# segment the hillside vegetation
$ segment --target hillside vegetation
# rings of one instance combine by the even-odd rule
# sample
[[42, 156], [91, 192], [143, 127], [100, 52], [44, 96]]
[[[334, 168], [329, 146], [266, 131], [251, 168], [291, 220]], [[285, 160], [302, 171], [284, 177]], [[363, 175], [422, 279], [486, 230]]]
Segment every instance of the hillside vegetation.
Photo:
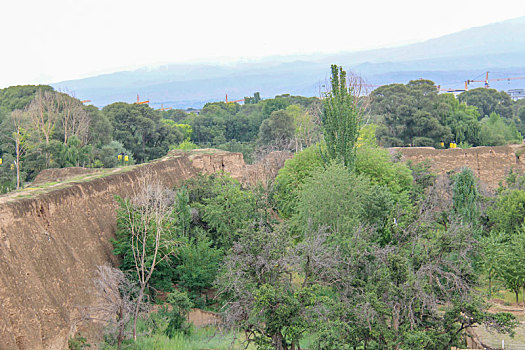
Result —
[[[121, 259], [120, 269], [99, 270], [97, 281], [99, 295], [118, 294], [117, 303], [102, 304], [107, 313], [105, 347], [142, 348], [152, 343], [169, 350], [200, 341], [201, 334], [185, 321], [192, 306], [215, 311], [222, 316], [225, 333], [217, 334], [215, 340], [236, 338], [230, 343], [233, 348], [248, 346], [258, 349], [442, 349], [465, 346], [466, 331], [476, 326], [511, 335], [518, 322], [512, 313], [491, 311], [489, 300], [505, 288], [513, 293], [517, 303], [524, 285], [523, 256], [524, 195], [522, 174], [513, 172], [495, 194], [485, 191], [469, 168], [439, 177], [429, 171], [428, 164], [407, 164], [396, 161], [381, 145], [389, 142], [437, 144], [457, 138], [462, 146], [486, 143], [484, 127], [502, 144], [520, 138], [514, 103], [510, 102], [509, 109], [485, 110], [475, 102], [476, 90], [462, 96], [470, 106], [449, 96], [438, 96], [430, 81], [418, 81], [379, 90], [369, 106], [353, 85], [348, 87], [345, 71], [333, 65], [330, 90], [322, 101], [285, 96], [242, 106], [219, 103], [207, 105], [200, 115], [186, 117], [183, 121], [192, 127], [192, 141], [209, 144], [254, 145], [268, 149], [287, 148], [295, 151], [295, 156], [286, 162], [274, 182], [263, 186], [246, 187], [226, 174], [204, 175], [188, 180], [174, 188], [166, 188], [153, 181], [144, 181], [131, 196], [119, 198], [118, 225], [114, 251]], [[241, 117], [248, 111], [265, 115], [251, 140], [230, 138], [229, 114]], [[422, 119], [434, 127], [411, 130]], [[303, 124], [316, 126], [301, 134]], [[378, 126], [365, 123], [377, 120]], [[150, 309], [151, 302], [161, 305]]]

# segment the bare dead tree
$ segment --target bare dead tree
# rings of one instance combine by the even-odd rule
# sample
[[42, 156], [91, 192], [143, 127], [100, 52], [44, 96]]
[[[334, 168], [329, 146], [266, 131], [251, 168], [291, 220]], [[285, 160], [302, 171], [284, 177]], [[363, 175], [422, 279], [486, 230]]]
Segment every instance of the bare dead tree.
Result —
[[31, 122], [32, 129], [36, 131], [39, 137], [40, 142], [44, 142], [48, 146], [52, 133], [56, 126], [59, 116], [59, 107], [56, 101], [54, 92], [47, 91], [43, 93], [40, 89], [34, 98], [28, 106], [26, 110]]
[[[367, 112], [370, 106], [371, 100], [370, 92], [372, 91], [373, 85], [371, 85], [361, 76], [349, 70], [346, 75], [346, 80], [347, 86], [352, 96], [355, 105], [358, 106], [360, 115], [363, 115]], [[327, 78], [319, 87], [319, 97], [322, 101], [326, 97], [329, 92], [330, 83]], [[321, 105], [317, 108], [321, 109]]]
[[253, 155], [254, 163], [259, 163], [265, 159], [268, 155], [277, 152], [287, 153], [290, 154], [295, 148], [295, 143], [293, 139], [285, 138], [277, 139], [272, 142], [268, 144], [258, 146], [254, 151]]
[[137, 289], [136, 284], [129, 280], [123, 272], [118, 269], [107, 265], [97, 266], [96, 275], [94, 282], [94, 290], [96, 301], [94, 305], [81, 309], [81, 321], [92, 321], [104, 323], [106, 333], [116, 337], [118, 350], [121, 349], [123, 340], [126, 338], [126, 326], [130, 323], [135, 307], [133, 299]]
[[291, 158], [292, 154], [289, 149], [293, 144], [290, 140], [281, 142], [277, 142], [257, 148], [254, 153], [255, 162], [251, 165], [248, 165], [244, 174], [243, 183], [248, 183], [252, 185], [256, 185], [261, 184], [266, 187], [277, 175], [278, 171], [283, 167], [286, 160]]
[[145, 295], [145, 291], [157, 264], [172, 254], [177, 243], [172, 239], [166, 236], [165, 226], [170, 219], [174, 197], [174, 192], [164, 187], [154, 180], [151, 173], [144, 173], [139, 184], [138, 191], [130, 198], [124, 199], [121, 217], [126, 228], [129, 232], [130, 244], [132, 249], [136, 276], [139, 282], [139, 287], [134, 314], [133, 327], [133, 337], [136, 341], [136, 323]]
[[[54, 132], [60, 127], [63, 129], [63, 141], [66, 145], [71, 136], [76, 136], [80, 141], [82, 145], [86, 144], [88, 140], [90, 119], [88, 114], [84, 109], [82, 103], [78, 100], [64, 93], [49, 91], [43, 92], [39, 90], [35, 97], [25, 110], [30, 120], [31, 129], [38, 138], [41, 143], [49, 144]], [[49, 166], [50, 158], [47, 149], [45, 153], [46, 163], [46, 167]]]
[[304, 125], [300, 125], [303, 131], [303, 138], [302, 142], [304, 143], [305, 147], [309, 147], [314, 145], [318, 143], [321, 139], [321, 121], [320, 117], [321, 111], [321, 104], [319, 100], [311, 105], [307, 110], [306, 113], [308, 116]]
[[[349, 71], [346, 76], [346, 82], [350, 96], [353, 101], [357, 115], [359, 115], [360, 123], [360, 127], [367, 126], [370, 122], [371, 117], [370, 110], [370, 106], [372, 99], [371, 93], [373, 86], [367, 82], [364, 78], [353, 72]], [[331, 92], [327, 89], [330, 85], [327, 79], [319, 88], [319, 96], [321, 100], [325, 99]], [[315, 109], [313, 111], [317, 117], [317, 122], [320, 127], [321, 125], [322, 103], [318, 105], [313, 105]], [[323, 135], [321, 135], [321, 139], [323, 139]]]
[[352, 91], [352, 95], [354, 99], [356, 104], [359, 108], [361, 114], [364, 115], [368, 109], [370, 105], [370, 86], [365, 79], [355, 73], [351, 72], [351, 73], [347, 75], [348, 85]]
[[68, 139], [72, 136], [76, 136], [84, 144], [87, 142], [90, 120], [88, 113], [83, 108], [82, 104], [79, 100], [64, 93], [58, 93], [56, 96], [57, 102], [60, 107], [60, 118], [63, 128], [64, 144], [68, 144]]
[[63, 141], [66, 145], [69, 138], [74, 135], [78, 137], [84, 145], [87, 141], [90, 119], [88, 113], [84, 110], [81, 102], [77, 99], [65, 93], [59, 92], [47, 91], [43, 93], [39, 91], [26, 110], [30, 118], [33, 129], [37, 131], [41, 142], [48, 144], [59, 122], [63, 129]]
[[[50, 140], [58, 122], [60, 113], [60, 107], [56, 99], [56, 93], [51, 91], [45, 91], [43, 94], [41, 90], [39, 90], [35, 97], [26, 108], [26, 111], [29, 117], [31, 124], [31, 129], [38, 137], [39, 143], [45, 143], [46, 146], [49, 145]], [[46, 168], [48, 167], [50, 162], [50, 158], [48, 150], [45, 151]]]
[[[269, 319], [258, 316], [265, 314], [267, 310], [257, 308], [257, 289], [265, 285], [270, 285], [280, 290], [286, 290], [292, 293], [297, 292], [314, 284], [331, 284], [338, 280], [338, 265], [341, 261], [337, 249], [333, 249], [326, 244], [327, 233], [322, 229], [311, 234], [301, 243], [292, 249], [288, 249], [291, 240], [284, 226], [272, 230], [262, 225], [257, 225], [256, 230], [235, 243], [230, 253], [226, 258], [217, 281], [219, 288], [219, 293], [231, 298], [224, 306], [225, 326], [230, 327], [240, 327], [245, 333], [247, 342], [250, 343], [262, 338], [270, 340], [274, 348], [282, 350], [300, 349], [298, 339], [286, 340], [282, 332], [287, 326], [286, 321]], [[320, 306], [299, 308], [294, 316], [312, 322], [325, 310]], [[266, 328], [266, 322], [275, 321], [275, 328]], [[296, 278], [303, 278], [302, 283], [297, 283]], [[288, 347], [287, 342], [292, 342]]]
[[310, 105], [307, 109], [301, 110], [298, 114], [294, 114], [294, 121], [295, 131], [294, 135], [295, 147], [295, 152], [300, 152], [305, 147], [311, 146], [319, 142], [321, 135], [320, 115], [321, 109], [321, 104], [319, 100]]

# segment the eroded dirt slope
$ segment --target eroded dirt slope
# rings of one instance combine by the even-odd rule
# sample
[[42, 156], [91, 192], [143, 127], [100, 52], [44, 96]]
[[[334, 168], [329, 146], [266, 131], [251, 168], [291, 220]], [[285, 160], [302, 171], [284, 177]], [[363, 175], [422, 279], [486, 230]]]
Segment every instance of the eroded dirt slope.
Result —
[[114, 195], [125, 196], [131, 193], [146, 170], [165, 185], [170, 187], [200, 172], [225, 171], [240, 179], [243, 175], [244, 162], [241, 154], [206, 150], [192, 153], [178, 152], [156, 162], [141, 166], [131, 167], [120, 172], [82, 182], [73, 182], [63, 186], [31, 190], [2, 197], [0, 204], [0, 349], [67, 349], [67, 340], [74, 333], [78, 307], [92, 304], [92, 283], [95, 266], [115, 262], [111, 244], [116, 224]]
[[525, 164], [521, 161], [519, 156], [521, 152], [518, 152], [520, 146], [508, 145], [510, 146], [484, 147], [475, 147], [467, 149], [436, 149], [429, 147], [391, 148], [391, 152], [400, 152], [402, 155], [402, 160], [417, 163], [428, 160], [431, 167], [437, 174], [443, 174], [452, 171], [457, 171], [463, 167], [468, 167], [473, 170], [482, 183], [492, 189], [497, 188], [500, 181], [503, 181], [511, 169], [523, 171], [525, 168]]

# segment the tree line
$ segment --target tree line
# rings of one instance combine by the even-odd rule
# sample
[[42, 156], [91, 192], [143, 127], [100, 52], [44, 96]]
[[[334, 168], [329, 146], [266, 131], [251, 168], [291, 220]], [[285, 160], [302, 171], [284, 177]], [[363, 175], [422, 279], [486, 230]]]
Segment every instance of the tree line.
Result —
[[[317, 99], [285, 95], [262, 101], [257, 93], [242, 106], [236, 103], [208, 103], [199, 115], [180, 110], [158, 111], [146, 105], [117, 102], [100, 109], [93, 106], [86, 106], [79, 100], [65, 93], [59, 92], [48, 86], [17, 86], [0, 90], [0, 157], [2, 161], [0, 168], [0, 191], [5, 192], [18, 188], [31, 181], [43, 169], [76, 166], [95, 168], [108, 167], [145, 162], [165, 156], [170, 149], [178, 148], [187, 149], [202, 147], [211, 147], [243, 152], [247, 160], [251, 160], [255, 149], [274, 144], [284, 145], [291, 149], [290, 140], [295, 139], [293, 146], [297, 149], [317, 141], [317, 135], [311, 107]], [[117, 155], [127, 155], [125, 163]]]
[[378, 125], [377, 136], [380, 143], [383, 147], [424, 146], [440, 147], [442, 141], [446, 146], [451, 142], [457, 143], [460, 147], [483, 146], [494, 146], [521, 142], [525, 131], [525, 105], [524, 100], [513, 101], [508, 94], [493, 89], [479, 88], [460, 93], [457, 98], [450, 94], [439, 94], [434, 82], [427, 80], [415, 80], [405, 84], [391, 84], [377, 88], [371, 94], [372, 101], [370, 110], [372, 121]]
[[[17, 188], [30, 181], [43, 169], [76, 166], [99, 168], [122, 165], [117, 156], [127, 154], [128, 164], [146, 162], [166, 155], [169, 149], [178, 148], [186, 149], [209, 147], [242, 153], [248, 162], [256, 161], [260, 156], [277, 149], [297, 152], [318, 142], [321, 138], [322, 99], [285, 94], [269, 99], [261, 99], [260, 94], [245, 98], [245, 104], [217, 102], [206, 104], [199, 114], [179, 110], [159, 111], [144, 105], [117, 102], [100, 109], [93, 106], [85, 106], [77, 99], [67, 94], [55, 91], [50, 86], [36, 85], [10, 87], [0, 90], [0, 153], [3, 163], [0, 167], [0, 191], [4, 192]], [[369, 96], [355, 95], [359, 107], [367, 111], [366, 125], [377, 125], [375, 134], [380, 146], [428, 146], [441, 147], [455, 141], [460, 147], [487, 145], [492, 146], [520, 142], [525, 131], [525, 100], [514, 101], [504, 92], [480, 88], [461, 93], [457, 98], [450, 94], [439, 94], [433, 82], [426, 80], [416, 80], [405, 84], [392, 84], [377, 88]]]

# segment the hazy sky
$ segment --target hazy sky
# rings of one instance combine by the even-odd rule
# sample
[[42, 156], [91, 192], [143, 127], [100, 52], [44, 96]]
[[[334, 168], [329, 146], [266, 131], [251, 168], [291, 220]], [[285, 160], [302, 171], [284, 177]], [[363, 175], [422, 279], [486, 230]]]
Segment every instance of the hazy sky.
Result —
[[524, 0], [451, 0], [429, 1], [422, 0], [346, 1], [266, 0], [259, 1], [241, 0], [206, 1], [198, 0], [169, 1], [153, 0], [145, 1], [121, 0], [3, 0], [0, 12], [0, 31], [2, 35], [0, 59], [0, 87], [22, 84], [55, 82], [148, 65], [196, 61], [228, 61], [276, 55], [337, 52], [389, 46], [419, 41], [477, 26], [525, 15]]

